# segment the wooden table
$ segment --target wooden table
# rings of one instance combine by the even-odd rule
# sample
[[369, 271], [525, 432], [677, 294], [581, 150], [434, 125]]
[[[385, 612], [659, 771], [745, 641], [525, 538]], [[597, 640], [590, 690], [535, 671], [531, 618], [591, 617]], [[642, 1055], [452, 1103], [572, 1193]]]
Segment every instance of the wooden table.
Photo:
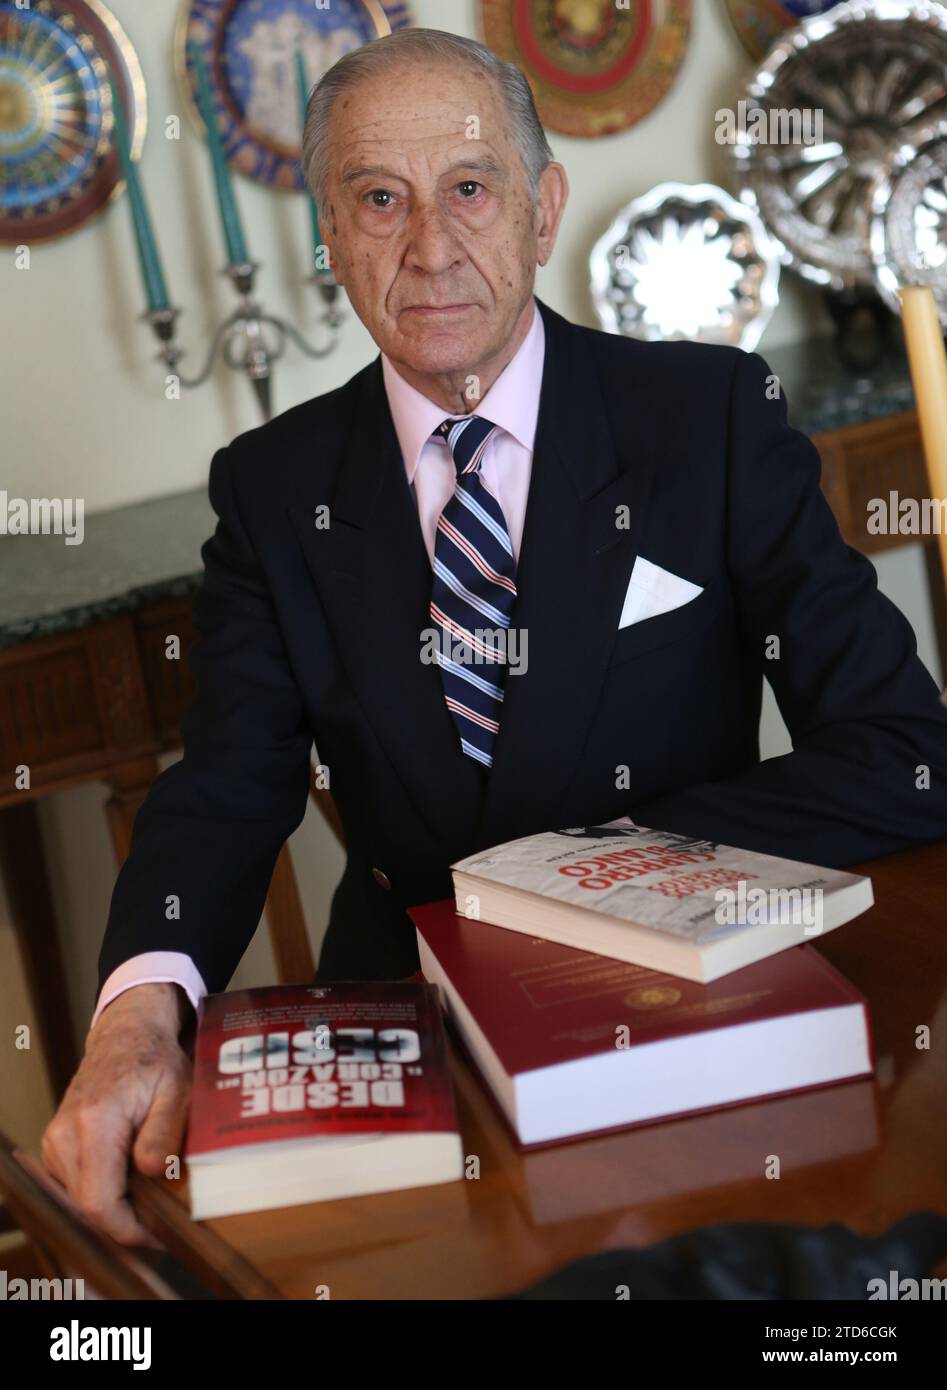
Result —
[[[902, 1216], [922, 1209], [947, 1213], [947, 845], [946, 841], [860, 866], [873, 877], [876, 904], [868, 913], [826, 936], [817, 946], [869, 998], [878, 1056], [878, 1077], [521, 1154], [490, 1099], [456, 1048], [452, 1061], [465, 1153], [478, 1157], [481, 1177], [444, 1185], [193, 1223], [185, 1214], [182, 1183], [136, 1182], [136, 1203], [180, 1259], [197, 1270], [220, 1272], [243, 1296], [312, 1299], [327, 1288], [332, 1299], [465, 1299], [495, 1296], [529, 1286], [571, 1259], [610, 1248], [646, 1246], [691, 1229], [742, 1220], [819, 1226], [839, 1221], [864, 1234], [877, 1234]], [[763, 1176], [772, 1154], [780, 1157], [781, 1177]], [[921, 1026], [930, 1026], [930, 1048], [917, 1046]]]

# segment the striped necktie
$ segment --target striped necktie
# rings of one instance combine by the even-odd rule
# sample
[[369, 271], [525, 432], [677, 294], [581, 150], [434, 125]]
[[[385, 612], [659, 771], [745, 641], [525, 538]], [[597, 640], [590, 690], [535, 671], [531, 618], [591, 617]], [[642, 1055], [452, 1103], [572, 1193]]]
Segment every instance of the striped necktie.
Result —
[[433, 563], [434, 573], [430, 615], [439, 637], [438, 658], [446, 702], [459, 733], [463, 753], [490, 768], [502, 705], [507, 653], [506, 636], [516, 595], [515, 566], [511, 541], [502, 509], [479, 475], [486, 444], [498, 427], [479, 416], [446, 419], [430, 437], [447, 441], [456, 469], [455, 491], [438, 520]]

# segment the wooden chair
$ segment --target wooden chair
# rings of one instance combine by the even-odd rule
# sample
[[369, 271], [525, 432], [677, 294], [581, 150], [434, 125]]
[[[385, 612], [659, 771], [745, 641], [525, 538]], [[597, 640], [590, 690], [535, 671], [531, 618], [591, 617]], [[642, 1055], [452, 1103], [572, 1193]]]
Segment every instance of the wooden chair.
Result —
[[[287, 843], [283, 845], [276, 862], [266, 901], [265, 914], [279, 983], [308, 983], [314, 978], [315, 968], [296, 877]], [[341, 821], [330, 790], [316, 785], [315, 769], [311, 769], [310, 796], [339, 844], [344, 850], [345, 842]]]
[[177, 1300], [180, 1295], [136, 1253], [94, 1230], [83, 1218], [62, 1187], [30, 1156], [18, 1148], [0, 1131], [0, 1189], [5, 1199], [6, 1209], [12, 1219], [6, 1229], [19, 1229], [28, 1239], [45, 1278], [60, 1280], [75, 1294], [77, 1280], [83, 1280], [86, 1296], [116, 1299]]
[[[315, 967], [296, 878], [287, 842], [281, 849], [275, 864], [266, 900], [265, 915], [279, 983], [309, 983], [315, 975]], [[114, 796], [106, 803], [117, 867], [121, 867], [130, 849], [134, 818], [150, 784], [146, 780], [135, 785], [134, 792], [124, 799]], [[329, 790], [316, 785], [316, 770], [311, 768], [310, 795], [340, 846], [346, 847], [340, 818]]]
[[130, 1300], [226, 1299], [279, 1300], [282, 1294], [208, 1226], [192, 1222], [186, 1206], [168, 1190], [170, 1184], [132, 1172], [129, 1176], [129, 1194], [140, 1221], [165, 1247], [159, 1251], [127, 1248], [95, 1230], [83, 1217], [65, 1191], [36, 1160], [18, 1148], [0, 1130], [0, 1195], [4, 1196], [5, 1231], [20, 1230], [27, 1239], [44, 1278], [72, 1282], [69, 1291], [76, 1297], [76, 1280], [83, 1280], [82, 1297]]
[[[929, 286], [907, 286], [900, 291], [904, 335], [916, 405], [924, 457], [928, 498], [942, 500], [947, 497], [947, 349], [944, 330], [933, 291]], [[936, 531], [935, 540], [941, 590], [931, 596], [936, 620], [943, 622], [947, 595], [947, 530], [941, 527]], [[942, 673], [942, 701], [947, 705], [947, 658]]]

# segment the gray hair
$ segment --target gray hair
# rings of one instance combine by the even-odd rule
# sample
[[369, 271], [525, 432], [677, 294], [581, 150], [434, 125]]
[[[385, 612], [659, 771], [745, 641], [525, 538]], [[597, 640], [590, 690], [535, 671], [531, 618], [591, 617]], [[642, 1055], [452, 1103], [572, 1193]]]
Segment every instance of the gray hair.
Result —
[[323, 76], [310, 93], [303, 132], [302, 165], [306, 181], [321, 209], [326, 199], [329, 167], [329, 122], [334, 101], [342, 91], [362, 79], [390, 70], [403, 60], [415, 59], [425, 63], [463, 64], [467, 69], [489, 74], [497, 84], [509, 115], [513, 138], [521, 156], [532, 197], [537, 198], [540, 175], [554, 157], [540, 121], [526, 77], [513, 63], [500, 60], [489, 48], [473, 40], [435, 29], [405, 28], [347, 52]]

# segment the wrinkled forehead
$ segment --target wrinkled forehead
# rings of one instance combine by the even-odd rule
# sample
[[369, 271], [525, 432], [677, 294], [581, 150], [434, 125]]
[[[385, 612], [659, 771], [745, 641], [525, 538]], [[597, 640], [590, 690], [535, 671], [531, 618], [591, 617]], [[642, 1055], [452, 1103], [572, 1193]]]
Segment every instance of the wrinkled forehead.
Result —
[[517, 157], [509, 114], [497, 83], [486, 73], [460, 66], [437, 63], [421, 65], [414, 61], [405, 61], [356, 82], [339, 94], [332, 106], [329, 131], [332, 172], [343, 177], [347, 169], [388, 159], [406, 166], [414, 164], [456, 164], [467, 152], [477, 160], [489, 153], [500, 163], [511, 164]]

